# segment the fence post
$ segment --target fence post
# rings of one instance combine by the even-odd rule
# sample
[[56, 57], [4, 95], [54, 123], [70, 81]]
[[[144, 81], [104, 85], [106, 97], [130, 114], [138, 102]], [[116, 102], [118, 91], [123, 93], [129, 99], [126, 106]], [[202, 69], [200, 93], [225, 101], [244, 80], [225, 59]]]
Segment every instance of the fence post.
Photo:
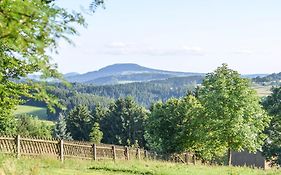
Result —
[[59, 156], [62, 163], [63, 163], [64, 159], [64, 149], [63, 144], [64, 142], [62, 138], [59, 142], [59, 146], [60, 144], [59, 149]]
[[112, 151], [113, 159], [115, 162], [116, 158], [116, 151], [115, 146], [112, 146]]
[[188, 166], [189, 162], [189, 154], [187, 152], [185, 155], [185, 162]]
[[146, 150], [144, 150], [144, 158], [147, 159], [148, 159], [148, 151]]
[[178, 160], [178, 155], [176, 155], [175, 158], [175, 163], [176, 163], [180, 162]]
[[128, 160], [130, 159], [129, 154], [129, 149], [126, 145], [125, 150], [125, 159]]
[[93, 160], [97, 160], [97, 153], [96, 144], [93, 144]]
[[193, 164], [196, 165], [196, 156], [194, 155], [192, 156]]
[[140, 152], [140, 148], [137, 148], [136, 157], [139, 161], [141, 158]]
[[19, 158], [20, 158], [21, 145], [20, 142], [20, 135], [17, 135], [16, 138], [16, 157]]
[[155, 151], [153, 154], [153, 160], [157, 160], [157, 153]]

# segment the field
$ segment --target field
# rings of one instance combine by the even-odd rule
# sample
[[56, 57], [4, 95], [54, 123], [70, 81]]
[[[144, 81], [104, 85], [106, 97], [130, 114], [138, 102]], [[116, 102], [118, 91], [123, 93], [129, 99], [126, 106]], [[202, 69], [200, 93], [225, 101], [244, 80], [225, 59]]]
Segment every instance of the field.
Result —
[[271, 94], [271, 90], [270, 92], [271, 86], [263, 86], [259, 85], [255, 85], [254, 84], [253, 89], [255, 89], [260, 97], [265, 97]]
[[28, 114], [31, 115], [36, 116], [41, 119], [46, 119], [47, 117], [47, 110], [46, 108], [31, 106], [23, 105], [19, 105], [14, 113], [16, 115]]
[[129, 174], [138, 175], [250, 175], [254, 174], [261, 175], [281, 175], [281, 171], [275, 170], [260, 170], [256, 169], [231, 167], [215, 166], [209, 166], [176, 164], [172, 163], [155, 161], [118, 161], [114, 162], [109, 160], [105, 161], [70, 160], [67, 160], [63, 163], [53, 158], [29, 158], [23, 157], [19, 159], [14, 158], [1, 155], [0, 158], [0, 174], [23, 175], [27, 174], [36, 175], [69, 175], [116, 175], [131, 175]]
[[51, 126], [55, 124], [53, 123], [55, 122], [47, 120], [47, 110], [46, 108], [31, 106], [23, 105], [19, 105], [14, 113], [16, 116], [19, 115], [27, 114], [36, 117], [46, 124]]

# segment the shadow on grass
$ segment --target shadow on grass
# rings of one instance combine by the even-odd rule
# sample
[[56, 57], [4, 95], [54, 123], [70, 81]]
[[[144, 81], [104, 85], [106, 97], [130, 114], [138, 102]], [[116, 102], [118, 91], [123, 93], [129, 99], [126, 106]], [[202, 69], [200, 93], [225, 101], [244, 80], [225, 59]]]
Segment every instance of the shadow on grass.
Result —
[[133, 174], [142, 175], [153, 175], [155, 174], [149, 171], [144, 171], [146, 172], [136, 170], [124, 169], [120, 169], [105, 167], [92, 167], [89, 169], [94, 170], [100, 170], [105, 171], [116, 172], [120, 172]]

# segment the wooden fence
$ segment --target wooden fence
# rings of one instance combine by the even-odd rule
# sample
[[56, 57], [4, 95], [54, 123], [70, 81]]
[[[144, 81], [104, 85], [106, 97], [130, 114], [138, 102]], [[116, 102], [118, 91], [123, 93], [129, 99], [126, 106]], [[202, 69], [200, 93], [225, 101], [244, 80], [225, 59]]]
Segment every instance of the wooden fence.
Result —
[[[72, 141], [66, 140], [44, 139], [24, 138], [19, 136], [0, 136], [0, 153], [13, 154], [19, 158], [21, 156], [49, 156], [56, 157], [62, 161], [69, 158], [75, 158], [95, 160], [105, 159], [118, 160], [116, 159], [127, 160], [135, 159], [140, 160], [144, 159], [163, 160], [170, 161], [178, 163], [190, 164], [196, 164], [196, 162], [205, 164], [206, 162], [201, 162], [197, 160], [194, 154], [190, 153], [175, 154], [167, 157], [162, 155], [158, 155], [139, 148], [133, 148], [121, 146], [105, 144], [94, 144], [90, 142]], [[237, 156], [233, 155], [233, 160], [238, 160], [242, 159], [244, 163], [233, 163], [233, 165], [247, 165], [247, 163], [252, 166], [257, 166], [257, 159], [255, 155], [244, 155], [244, 157], [240, 155], [241, 153]], [[262, 166], [257, 167], [265, 167], [263, 163]], [[266, 162], [261, 160], [260, 162]], [[247, 159], [249, 161], [244, 161]], [[251, 162], [256, 161], [253, 163]]]
[[144, 159], [153, 158], [152, 154], [145, 150], [138, 148], [132, 148], [121, 146], [112, 145], [104, 144], [94, 144], [90, 142], [71, 141], [63, 140], [51, 140], [43, 139], [23, 138], [19, 136], [13, 137], [0, 137], [0, 152], [10, 154], [15, 154], [18, 158], [23, 155], [31, 156], [35, 156], [44, 155], [51, 156], [59, 158], [62, 162], [68, 158], [76, 158], [97, 160], [100, 159], [110, 159], [114, 160], [119, 159], [127, 160], [134, 159]]

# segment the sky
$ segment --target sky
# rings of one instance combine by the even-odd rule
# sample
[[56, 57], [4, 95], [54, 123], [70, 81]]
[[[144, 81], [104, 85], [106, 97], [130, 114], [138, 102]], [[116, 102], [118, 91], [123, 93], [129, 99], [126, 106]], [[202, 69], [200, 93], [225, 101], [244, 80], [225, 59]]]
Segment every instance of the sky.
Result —
[[73, 72], [83, 73], [100, 69], [105, 66], [117, 63], [136, 63], [143, 66], [165, 70], [191, 72], [211, 72], [223, 63], [227, 63], [232, 69], [238, 70], [242, 74], [265, 73], [281, 72], [281, 0], [275, 0], [106, 0], [105, 9], [99, 8], [95, 14], [91, 14], [87, 10], [91, 0], [58, 0], [57, 4], [68, 9], [82, 12], [88, 24], [87, 28], [77, 26], [80, 35], [71, 37], [76, 46], [69, 45], [65, 41], [60, 41], [59, 54], [51, 54], [62, 73]]

